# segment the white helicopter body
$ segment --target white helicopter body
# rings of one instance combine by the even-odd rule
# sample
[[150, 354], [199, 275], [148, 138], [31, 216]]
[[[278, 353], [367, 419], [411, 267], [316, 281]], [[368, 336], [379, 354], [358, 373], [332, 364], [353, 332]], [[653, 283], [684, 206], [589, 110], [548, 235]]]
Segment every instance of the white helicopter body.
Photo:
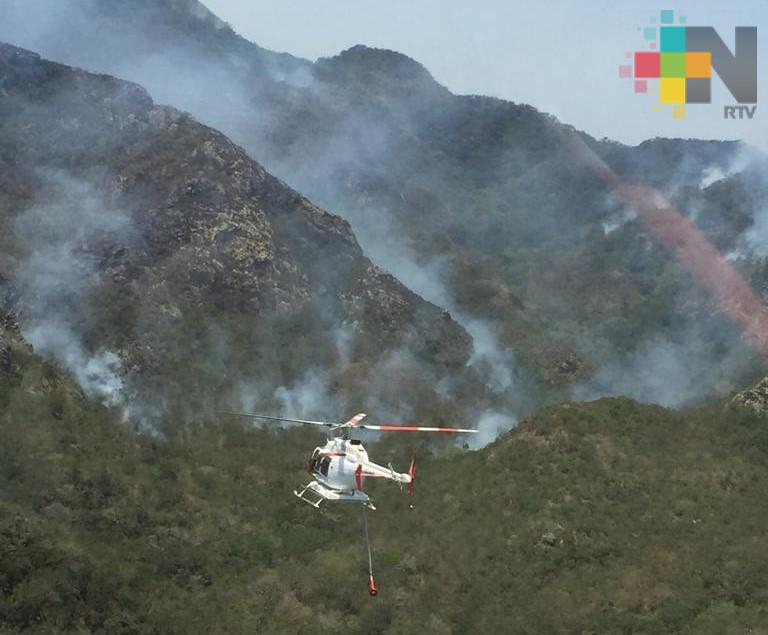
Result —
[[372, 509], [376, 509], [364, 489], [365, 478], [381, 478], [390, 480], [403, 485], [408, 485], [411, 492], [415, 474], [413, 462], [409, 473], [399, 473], [390, 466], [385, 467], [370, 461], [366, 450], [361, 441], [337, 437], [328, 440], [325, 446], [315, 448], [308, 462], [307, 470], [314, 479], [299, 490], [294, 491], [295, 495], [318, 509], [322, 501], [342, 501], [362, 503]]

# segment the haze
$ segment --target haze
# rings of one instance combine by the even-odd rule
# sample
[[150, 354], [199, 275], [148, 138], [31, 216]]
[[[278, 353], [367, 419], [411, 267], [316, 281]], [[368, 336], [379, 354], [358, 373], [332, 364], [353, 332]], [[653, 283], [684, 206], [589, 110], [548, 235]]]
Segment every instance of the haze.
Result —
[[[766, 52], [763, 35], [768, 27], [768, 3], [758, 0], [725, 3], [712, 1], [678, 2], [666, 7], [648, 1], [575, 3], [558, 0], [543, 6], [505, 0], [483, 0], [473, 3], [455, 0], [392, 0], [386, 3], [372, 0], [256, 0], [204, 0], [205, 4], [243, 36], [267, 48], [311, 59], [333, 55], [356, 44], [399, 50], [424, 64], [437, 80], [456, 93], [482, 94], [528, 103], [598, 137], [606, 137], [633, 144], [658, 136], [693, 138], [741, 139], [768, 151], [768, 127], [763, 110], [768, 102], [768, 82], [764, 81]], [[630, 80], [619, 80], [617, 71], [626, 51], [643, 50], [644, 43], [638, 29], [665, 7], [687, 17], [689, 25], [713, 25], [732, 50], [735, 26], [758, 26], [759, 106], [753, 121], [724, 120], [722, 106], [736, 103], [717, 77], [713, 80], [713, 105], [689, 106], [687, 120], [673, 120], [669, 107], [655, 113], [653, 96], [634, 94]]]

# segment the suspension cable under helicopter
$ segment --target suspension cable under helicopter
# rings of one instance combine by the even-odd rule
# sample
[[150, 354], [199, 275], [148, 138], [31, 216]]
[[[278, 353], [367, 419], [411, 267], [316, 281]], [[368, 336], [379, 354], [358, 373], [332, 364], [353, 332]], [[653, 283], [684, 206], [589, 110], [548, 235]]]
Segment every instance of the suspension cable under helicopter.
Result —
[[366, 506], [362, 506], [362, 510], [364, 534], [366, 545], [368, 561], [368, 570], [369, 574], [368, 589], [370, 595], [375, 596], [378, 594], [378, 590], [376, 586], [373, 573], [372, 552], [368, 526]]

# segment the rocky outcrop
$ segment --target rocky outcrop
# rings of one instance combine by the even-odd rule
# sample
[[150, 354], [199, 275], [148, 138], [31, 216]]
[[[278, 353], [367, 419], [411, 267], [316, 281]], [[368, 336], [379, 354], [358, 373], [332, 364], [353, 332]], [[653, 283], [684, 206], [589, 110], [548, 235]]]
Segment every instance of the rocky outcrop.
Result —
[[572, 350], [562, 349], [546, 349], [536, 356], [537, 365], [544, 380], [550, 384], [570, 384], [583, 379], [589, 375], [590, 370], [581, 357]]
[[731, 400], [731, 404], [734, 405], [748, 408], [760, 415], [764, 415], [768, 414], [768, 377], [765, 377], [752, 387], [737, 394]]
[[12, 358], [10, 342], [4, 337], [2, 330], [0, 330], [0, 373], [9, 373], [12, 369]]
[[[176, 331], [209, 328], [228, 334], [225, 324], [300, 313], [310, 307], [314, 322], [325, 320], [328, 329], [344, 327], [367, 338], [363, 362], [405, 342], [427, 366], [442, 373], [462, 370], [469, 356], [470, 339], [459, 325], [372, 264], [363, 254], [347, 221], [323, 210], [276, 178], [221, 133], [172, 108], [155, 104], [141, 86], [42, 60], [35, 53], [0, 44], [0, 160], [6, 168], [1, 188], [0, 229], [8, 237], [19, 231], [19, 218], [26, 219], [27, 236], [6, 243], [0, 271], [16, 294], [26, 323], [54, 317], [75, 325], [90, 348], [117, 350], [126, 368], [135, 373], [163, 367], [164, 359], [175, 364], [181, 351], [167, 341]], [[312, 339], [313, 320], [286, 339], [303, 338], [310, 353], [323, 347]], [[201, 346], [189, 340], [181, 348]], [[201, 354], [205, 363], [215, 352]], [[56, 221], [55, 232], [44, 226]]]

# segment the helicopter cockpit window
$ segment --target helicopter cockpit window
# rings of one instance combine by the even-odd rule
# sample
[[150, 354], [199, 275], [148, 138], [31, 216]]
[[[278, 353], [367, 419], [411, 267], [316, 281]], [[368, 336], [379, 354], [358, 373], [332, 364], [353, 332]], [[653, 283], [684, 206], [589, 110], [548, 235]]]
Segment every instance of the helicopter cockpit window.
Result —
[[320, 461], [319, 465], [321, 474], [327, 477], [331, 459], [329, 456], [324, 456]]
[[320, 456], [319, 458], [320, 451], [319, 449], [315, 449], [311, 457], [310, 462], [310, 466], [312, 471], [318, 471], [319, 467], [319, 462]]

